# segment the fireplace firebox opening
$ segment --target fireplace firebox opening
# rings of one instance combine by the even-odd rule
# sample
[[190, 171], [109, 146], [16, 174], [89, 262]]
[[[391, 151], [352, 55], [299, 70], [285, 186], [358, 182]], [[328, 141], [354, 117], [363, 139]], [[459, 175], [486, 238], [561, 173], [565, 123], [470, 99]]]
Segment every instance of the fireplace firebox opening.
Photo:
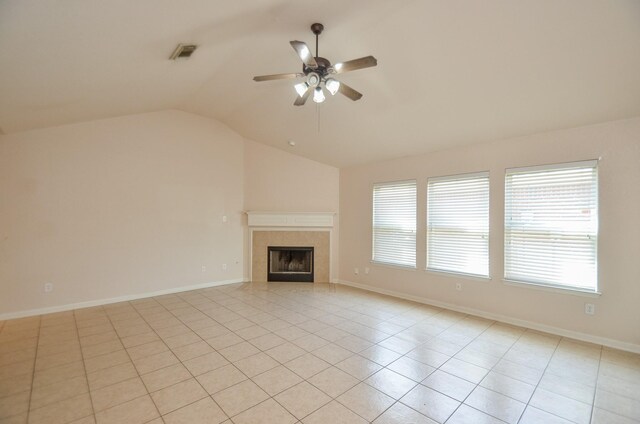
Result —
[[268, 276], [267, 280], [271, 282], [314, 282], [314, 247], [296, 247], [268, 246]]

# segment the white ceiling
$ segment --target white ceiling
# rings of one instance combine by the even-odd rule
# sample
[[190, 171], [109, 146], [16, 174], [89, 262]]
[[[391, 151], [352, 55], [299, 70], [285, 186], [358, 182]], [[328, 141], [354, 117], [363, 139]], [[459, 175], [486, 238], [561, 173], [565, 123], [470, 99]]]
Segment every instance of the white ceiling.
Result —
[[[640, 115], [640, 0], [341, 0], [255, 0], [251, 1], [173, 0], [0, 0], [0, 127], [5, 133], [147, 111], [175, 108], [219, 119], [245, 137], [340, 167], [457, 146]], [[292, 106], [295, 96], [291, 80], [255, 83], [253, 75], [300, 71], [302, 65], [287, 41], [297, 39], [314, 44], [309, 25], [317, 20], [326, 26], [320, 41], [320, 54], [334, 63], [371, 54], [378, 58], [378, 67], [341, 75], [340, 79], [365, 94], [357, 103], [337, 95], [318, 107], [312, 101], [303, 107]], [[174, 62], [167, 59], [179, 41], [201, 45], [190, 61]], [[288, 146], [289, 139], [297, 143], [294, 149]]]

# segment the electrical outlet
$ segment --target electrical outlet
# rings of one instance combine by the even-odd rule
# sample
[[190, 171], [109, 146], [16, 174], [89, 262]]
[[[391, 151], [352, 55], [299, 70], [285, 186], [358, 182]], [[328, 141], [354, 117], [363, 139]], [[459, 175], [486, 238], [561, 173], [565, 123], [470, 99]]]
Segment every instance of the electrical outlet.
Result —
[[44, 286], [44, 291], [45, 293], [49, 293], [53, 291], [53, 284], [51, 283], [45, 283]]
[[585, 311], [584, 309], [585, 314], [590, 315], [594, 315], [595, 313], [595, 306], [594, 304], [586, 303], [585, 306]]
[[457, 291], [462, 291], [462, 283], [456, 283], [456, 286], [455, 287]]
[[359, 274], [359, 268], [354, 268], [354, 274], [357, 275]]
[[222, 264], [222, 270], [227, 270], [227, 264], [225, 263], [226, 264]]
[[203, 265], [201, 268], [201, 270], [203, 273], [206, 272], [207, 267]]
[[367, 274], [367, 276], [370, 272], [370, 268], [366, 267], [365, 268], [365, 274]]
[[223, 223], [227, 223], [228, 219], [229, 218], [225, 215], [223, 216], [222, 217], [222, 221]]

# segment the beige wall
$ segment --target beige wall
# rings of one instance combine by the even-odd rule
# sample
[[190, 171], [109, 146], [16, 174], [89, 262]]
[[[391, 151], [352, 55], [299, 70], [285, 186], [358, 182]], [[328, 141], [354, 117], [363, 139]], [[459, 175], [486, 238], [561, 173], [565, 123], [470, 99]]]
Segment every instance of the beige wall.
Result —
[[[216, 121], [177, 111], [162, 111], [0, 136], [0, 314], [158, 291], [215, 281], [240, 280], [243, 276], [243, 139]], [[44, 282], [54, 283], [54, 292], [43, 293]], [[223, 224], [222, 215], [228, 216], [228, 222]]]
[[[331, 280], [337, 278], [339, 254], [339, 206], [340, 202], [339, 189], [340, 172], [338, 168], [317, 162], [283, 151], [248, 140], [246, 140], [244, 154], [244, 205], [246, 211], [307, 212], [332, 212], [336, 213], [331, 234]], [[245, 234], [245, 251], [250, 252], [250, 233]], [[245, 275], [249, 274], [248, 252]]]
[[[640, 346], [640, 145], [640, 118], [501, 141], [345, 169], [341, 170], [340, 191], [341, 226], [340, 243], [341, 252], [339, 278], [379, 289], [393, 291], [552, 327]], [[599, 157], [600, 221], [599, 248], [599, 283], [602, 296], [593, 298], [502, 284], [503, 266], [504, 168], [594, 159]], [[427, 177], [490, 170], [491, 188], [490, 281], [475, 280], [437, 274], [425, 271], [426, 181]], [[371, 187], [373, 183], [405, 179], [418, 179], [418, 206], [417, 270], [407, 270], [371, 264]], [[587, 302], [596, 304], [596, 315], [584, 315], [584, 306]], [[354, 275], [354, 267], [362, 268], [371, 267], [370, 275]], [[454, 289], [459, 281], [463, 286], [461, 293]]]

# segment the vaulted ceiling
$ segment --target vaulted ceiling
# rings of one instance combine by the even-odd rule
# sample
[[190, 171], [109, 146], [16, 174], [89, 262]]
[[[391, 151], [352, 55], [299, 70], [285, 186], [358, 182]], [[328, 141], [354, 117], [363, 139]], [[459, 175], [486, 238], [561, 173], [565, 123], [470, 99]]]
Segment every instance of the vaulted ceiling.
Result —
[[[174, 108], [219, 119], [245, 137], [336, 166], [345, 166], [556, 129], [630, 117], [640, 115], [640, 2], [636, 0], [485, 0], [315, 0], [255, 0], [251, 1], [173, 0], [0, 0], [0, 128], [6, 133], [135, 113]], [[334, 63], [371, 54], [378, 59], [379, 66], [342, 75], [340, 79], [365, 94], [357, 103], [341, 96], [329, 97], [325, 103], [294, 107], [293, 80], [255, 83], [253, 75], [300, 71], [302, 65], [288, 42], [297, 38], [313, 45], [312, 22], [324, 23], [325, 31], [320, 38], [320, 54]], [[179, 42], [197, 43], [200, 47], [189, 61], [169, 61], [168, 57]]]

